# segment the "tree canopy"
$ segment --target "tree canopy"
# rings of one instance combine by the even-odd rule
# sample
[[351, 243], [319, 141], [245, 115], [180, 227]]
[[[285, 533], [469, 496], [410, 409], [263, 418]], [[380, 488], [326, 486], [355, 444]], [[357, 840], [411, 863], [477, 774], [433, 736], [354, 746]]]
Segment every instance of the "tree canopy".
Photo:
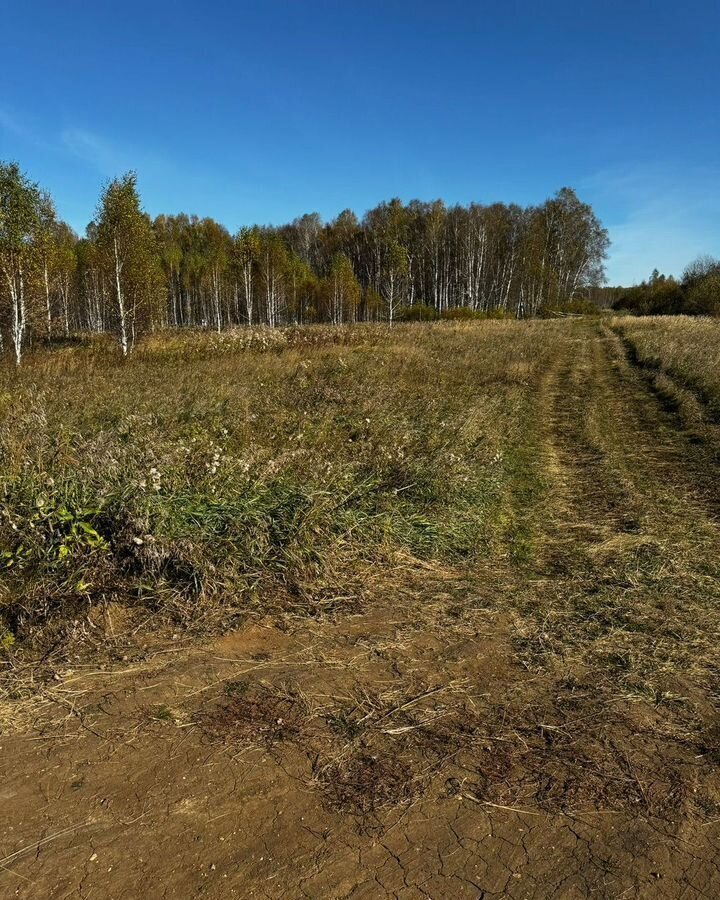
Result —
[[[57, 217], [52, 199], [27, 178], [14, 162], [0, 165], [0, 336], [4, 348], [14, 347], [18, 362], [27, 343], [55, 339], [84, 331], [113, 333], [126, 354], [144, 331], [167, 327], [225, 328], [245, 324], [270, 326], [319, 322], [342, 323], [417, 318], [412, 309], [429, 309], [435, 317], [465, 312], [530, 317], [582, 297], [603, 283], [608, 236], [594, 212], [567, 187], [541, 205], [528, 207], [498, 203], [447, 206], [442, 200], [403, 202], [397, 198], [378, 204], [361, 218], [348, 209], [326, 224], [317, 213], [308, 213], [280, 227], [249, 225], [232, 234], [214, 219], [185, 214], [150, 216], [143, 210], [135, 172], [113, 179], [103, 187], [95, 216], [81, 240]], [[697, 304], [706, 303], [698, 288]]]
[[629, 288], [617, 290], [613, 304], [613, 308], [630, 312], [637, 315], [657, 315], [678, 314], [720, 316], [720, 261], [708, 256], [701, 256], [687, 266], [680, 280], [659, 273], [657, 269], [652, 272], [648, 280]]

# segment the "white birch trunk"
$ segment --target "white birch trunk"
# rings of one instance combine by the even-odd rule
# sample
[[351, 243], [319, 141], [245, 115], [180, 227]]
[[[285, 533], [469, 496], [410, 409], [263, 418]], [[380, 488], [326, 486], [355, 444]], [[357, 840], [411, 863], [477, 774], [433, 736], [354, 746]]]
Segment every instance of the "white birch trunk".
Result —
[[117, 238], [114, 238], [113, 243], [114, 247], [115, 267], [116, 297], [117, 301], [120, 327], [120, 340], [123, 356], [127, 356], [128, 352], [128, 340], [126, 314], [125, 306], [121, 283], [121, 279], [122, 263], [119, 256]]

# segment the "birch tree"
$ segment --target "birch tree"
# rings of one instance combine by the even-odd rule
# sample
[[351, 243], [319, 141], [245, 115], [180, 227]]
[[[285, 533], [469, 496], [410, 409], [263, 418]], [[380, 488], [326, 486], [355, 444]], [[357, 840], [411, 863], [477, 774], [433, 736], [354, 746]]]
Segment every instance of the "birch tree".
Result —
[[404, 297], [402, 292], [405, 278], [408, 272], [408, 257], [405, 249], [397, 240], [391, 239], [385, 249], [383, 266], [381, 271], [380, 292], [385, 302], [389, 323], [393, 323], [398, 307], [402, 304]]
[[361, 290], [349, 259], [344, 254], [340, 253], [334, 259], [329, 280], [330, 318], [331, 323], [337, 325], [347, 322], [355, 322], [357, 310], [361, 294]]
[[52, 340], [53, 322], [51, 292], [52, 271], [54, 260], [54, 246], [57, 223], [56, 214], [53, 201], [49, 194], [43, 192], [40, 197], [39, 210], [39, 219], [37, 233], [37, 244], [39, 261], [42, 275], [45, 313], [46, 337], [48, 342]]
[[234, 266], [239, 275], [245, 301], [245, 312], [247, 324], [252, 326], [253, 322], [255, 289], [255, 274], [259, 263], [260, 253], [260, 237], [257, 229], [242, 228], [234, 238], [233, 255]]
[[33, 183], [23, 174], [16, 163], [0, 164], [0, 278], [0, 313], [3, 327], [9, 330], [16, 366], [20, 365], [28, 328], [32, 298], [32, 281], [37, 269], [39, 253], [38, 242], [41, 220], [41, 193], [37, 185]]
[[225, 278], [229, 263], [231, 248], [231, 240], [227, 230], [211, 219], [204, 219], [201, 224], [203, 230], [204, 248], [204, 255], [207, 261], [210, 281], [213, 324], [218, 333], [222, 330], [224, 297], [223, 292]]
[[288, 252], [281, 238], [272, 229], [263, 234], [259, 256], [260, 275], [264, 291], [265, 309], [265, 320], [268, 325], [273, 328], [280, 324], [285, 298], [285, 278], [287, 274]]
[[403, 202], [396, 198], [368, 210], [361, 220], [349, 209], [325, 225], [315, 212], [278, 227], [243, 226], [232, 239], [224, 227], [212, 219], [183, 214], [158, 216], [152, 226], [140, 206], [134, 172], [105, 186], [95, 219], [81, 242], [55, 216], [52, 201], [15, 173], [20, 197], [32, 197], [28, 207], [35, 219], [11, 260], [5, 239], [5, 258], [14, 275], [3, 274], [4, 307], [0, 335], [15, 336], [20, 354], [33, 317], [48, 336], [75, 328], [114, 331], [124, 355], [131, 351], [136, 334], [146, 328], [189, 326], [219, 329], [241, 325], [394, 320], [400, 308], [418, 303], [432, 305], [440, 316], [455, 308], [529, 316], [593, 291], [604, 281], [603, 263], [608, 245], [607, 235], [591, 209], [566, 187], [540, 206], [525, 208], [501, 203], [446, 206], [441, 200]]
[[157, 247], [150, 220], [140, 207], [136, 174], [131, 172], [110, 182], [102, 192], [96, 218], [97, 241], [111, 284], [113, 314], [107, 316], [116, 334], [124, 357], [132, 350], [140, 331], [149, 323], [151, 327], [156, 323], [156, 304], [161, 291], [158, 276], [161, 272]]

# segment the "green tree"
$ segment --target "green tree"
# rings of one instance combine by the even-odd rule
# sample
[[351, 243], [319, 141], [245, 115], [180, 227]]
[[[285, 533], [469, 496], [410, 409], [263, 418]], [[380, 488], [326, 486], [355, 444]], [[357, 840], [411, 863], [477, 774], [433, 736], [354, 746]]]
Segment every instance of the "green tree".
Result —
[[162, 271], [155, 237], [149, 217], [141, 210], [136, 173], [130, 172], [120, 178], [112, 180], [102, 191], [96, 217], [96, 239], [112, 284], [114, 303], [113, 313], [106, 316], [117, 336], [124, 356], [131, 351], [140, 332], [158, 324], [160, 299], [162, 295]]
[[361, 288], [356, 278], [350, 261], [342, 252], [334, 257], [329, 280], [330, 284], [330, 319], [333, 324], [337, 325], [347, 321], [352, 322], [356, 320], [357, 310], [361, 295]]
[[183, 264], [183, 249], [181, 241], [182, 223], [182, 217], [161, 215], [155, 219], [153, 226], [157, 240], [161, 263], [165, 276], [169, 298], [169, 317], [171, 324], [176, 327], [183, 324], [182, 291], [181, 275]]
[[317, 280], [313, 274], [310, 266], [298, 253], [291, 252], [287, 266], [287, 303], [289, 316], [295, 324], [302, 324], [306, 321], [311, 299], [315, 292]]
[[39, 212], [39, 220], [37, 232], [37, 247], [43, 282], [45, 305], [46, 335], [48, 342], [52, 339], [52, 316], [51, 285], [54, 251], [54, 244], [56, 228], [58, 223], [52, 198], [48, 194], [43, 192], [40, 197]]
[[285, 244], [275, 230], [268, 229], [262, 236], [259, 264], [260, 276], [263, 287], [265, 306], [265, 321], [271, 327], [275, 327], [280, 324], [285, 300], [285, 292], [288, 269], [289, 255]]
[[255, 292], [255, 276], [259, 263], [261, 248], [261, 240], [259, 230], [255, 228], [242, 228], [233, 239], [233, 267], [241, 282], [245, 300], [247, 325], [252, 325], [253, 319]]
[[232, 249], [232, 245], [230, 236], [226, 229], [210, 218], [206, 218], [201, 223], [203, 234], [204, 254], [206, 258], [209, 273], [211, 290], [212, 317], [218, 334], [222, 329], [223, 319], [223, 283], [229, 266]]
[[30, 318], [30, 306], [33, 298], [32, 282], [37, 273], [39, 254], [38, 240], [41, 224], [42, 195], [38, 187], [26, 177], [15, 163], [0, 163], [0, 271], [2, 278], [0, 289], [0, 315], [3, 327], [9, 328], [16, 364], [20, 365]]
[[692, 315], [705, 315], [720, 316], [720, 271], [709, 274], [696, 284], [691, 287], [687, 296], [686, 312]]
[[53, 233], [52, 264], [52, 281], [55, 293], [59, 301], [59, 314], [62, 322], [63, 332], [66, 338], [70, 332], [71, 301], [76, 272], [78, 268], [78, 238], [74, 231], [65, 222], [57, 221]]

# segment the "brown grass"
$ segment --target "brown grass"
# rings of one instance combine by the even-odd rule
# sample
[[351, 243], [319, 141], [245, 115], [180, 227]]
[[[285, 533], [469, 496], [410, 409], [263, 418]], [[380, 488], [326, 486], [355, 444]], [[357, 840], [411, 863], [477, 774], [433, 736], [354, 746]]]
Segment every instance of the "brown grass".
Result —
[[[288, 637], [310, 628], [313, 651], [265, 671], [262, 658], [212, 691], [190, 691], [184, 708], [150, 708], [145, 722], [198, 727], [211, 743], [282, 756], [290, 745], [312, 759], [308, 785], [333, 809], [378, 822], [388, 808], [411, 805], [421, 797], [464, 796], [476, 803], [531, 810], [644, 809], [648, 815], [717, 815], [720, 797], [712, 762], [717, 759], [720, 615], [716, 464], [711, 450], [689, 441], [675, 412], [650, 393], [632, 363], [652, 359], [655, 370], [712, 395], [713, 322], [618, 320], [612, 330], [581, 321], [332, 329], [320, 328], [155, 337], [125, 364], [106, 346], [85, 346], [32, 357], [2, 395], [0, 533], [6, 553], [0, 586], [6, 649], [5, 724], [11, 726], [19, 701], [51, 690], [48, 667], [101, 657], [139, 659], [174, 636], [218, 632], [259, 620]], [[332, 638], [333, 630], [356, 617], [371, 622], [361, 637]], [[618, 333], [637, 350], [629, 362]]]
[[659, 316], [638, 318], [628, 317], [614, 319], [611, 324], [627, 341], [637, 362], [654, 373], [659, 392], [667, 398], [687, 405], [687, 399], [682, 396], [683, 391], [692, 393], [704, 406], [706, 411], [715, 422], [720, 421], [720, 320], [715, 318], [693, 317], [668, 317]]

